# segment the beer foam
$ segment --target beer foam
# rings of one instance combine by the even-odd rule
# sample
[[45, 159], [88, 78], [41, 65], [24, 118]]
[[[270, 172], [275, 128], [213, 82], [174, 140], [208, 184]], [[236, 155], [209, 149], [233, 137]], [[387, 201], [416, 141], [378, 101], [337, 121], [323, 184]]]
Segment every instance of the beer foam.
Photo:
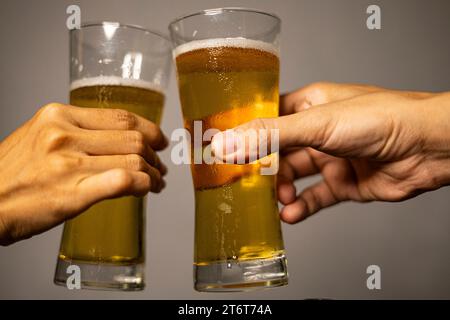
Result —
[[269, 43], [257, 40], [250, 39], [239, 37], [235, 38], [220, 38], [201, 40], [197, 40], [182, 44], [178, 46], [173, 50], [173, 54], [174, 58], [181, 54], [195, 50], [208, 48], [221, 47], [229, 47], [248, 48], [255, 49], [268, 52], [273, 54], [279, 57], [279, 50], [273, 45]]
[[162, 93], [164, 92], [162, 88], [158, 85], [140, 79], [136, 79], [124, 78], [116, 76], [99, 76], [97, 77], [84, 78], [73, 81], [70, 85], [70, 90], [74, 90], [82, 87], [97, 86], [123, 86], [136, 87], [156, 91]]

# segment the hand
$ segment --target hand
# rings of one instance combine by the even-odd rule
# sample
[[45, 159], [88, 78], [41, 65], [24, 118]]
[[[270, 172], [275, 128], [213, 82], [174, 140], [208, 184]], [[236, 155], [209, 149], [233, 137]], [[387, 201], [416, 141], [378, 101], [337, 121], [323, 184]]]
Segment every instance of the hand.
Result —
[[[450, 183], [450, 93], [439, 94], [393, 91], [371, 86], [317, 83], [281, 97], [280, 108], [281, 117], [270, 119], [258, 119], [236, 127], [235, 131], [251, 129], [279, 129], [279, 144], [281, 152], [280, 168], [278, 174], [278, 199], [284, 205], [280, 217], [287, 223], [296, 223], [320, 210], [345, 200], [364, 201], [380, 200], [387, 201], [399, 201], [409, 198], [427, 190], [433, 190]], [[323, 180], [297, 193], [294, 184], [295, 179], [321, 173]], [[227, 135], [219, 133], [212, 139], [212, 150], [224, 150], [226, 136], [233, 138], [234, 146], [238, 145], [238, 139], [244, 139], [239, 134]], [[257, 145], [244, 147], [242, 156], [235, 152], [230, 155], [225, 154], [222, 158], [244, 156], [248, 158], [250, 154], [257, 153]], [[270, 134], [265, 141], [270, 145]]]
[[144, 196], [148, 191], [159, 192], [164, 185], [161, 175], [166, 173], [166, 168], [160, 161], [154, 150], [159, 150], [167, 146], [167, 140], [157, 126], [151, 122], [134, 114], [119, 109], [90, 109], [58, 104], [49, 104], [39, 110], [35, 116], [0, 143], [0, 244], [5, 245], [44, 231], [82, 212], [98, 201], [127, 195]]

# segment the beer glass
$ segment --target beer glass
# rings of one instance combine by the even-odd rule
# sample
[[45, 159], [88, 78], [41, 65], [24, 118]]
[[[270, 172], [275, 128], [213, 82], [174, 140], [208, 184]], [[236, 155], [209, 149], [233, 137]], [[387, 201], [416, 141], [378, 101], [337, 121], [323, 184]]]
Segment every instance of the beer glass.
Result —
[[194, 163], [194, 154], [202, 154], [208, 143], [195, 144], [195, 123], [201, 124], [202, 134], [209, 129], [214, 128], [222, 131], [256, 118], [277, 117], [279, 98], [279, 45], [280, 19], [272, 14], [241, 8], [223, 8], [207, 10], [179, 18], [169, 25], [174, 50], [173, 54], [176, 65], [179, 92], [185, 127], [191, 135], [191, 168], [195, 193], [195, 227], [194, 288], [199, 291], [239, 291], [286, 285], [288, 280], [285, 253], [279, 217], [275, 175], [261, 175], [261, 161], [244, 164]]
[[[80, 29], [70, 30], [70, 104], [88, 108], [112, 108], [128, 110], [159, 124], [161, 119], [164, 101], [164, 91], [167, 85], [171, 62], [171, 42], [160, 34], [139, 27], [110, 22], [83, 25]], [[54, 280], [56, 284], [65, 285], [69, 276], [74, 272], [75, 268], [68, 269], [72, 264], [79, 267], [82, 288], [94, 288], [116, 290], [140, 290], [144, 288], [145, 233], [145, 223], [146, 197], [127, 196], [118, 199], [106, 200], [94, 205], [77, 217], [65, 223], [60, 248]]]

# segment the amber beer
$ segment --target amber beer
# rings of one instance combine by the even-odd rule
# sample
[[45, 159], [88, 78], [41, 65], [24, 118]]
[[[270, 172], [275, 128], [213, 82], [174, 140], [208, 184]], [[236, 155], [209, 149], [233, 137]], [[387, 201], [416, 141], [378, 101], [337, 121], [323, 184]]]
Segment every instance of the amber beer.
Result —
[[[144, 262], [145, 224], [144, 218], [145, 206], [145, 199], [131, 196], [116, 199], [103, 201], [93, 206], [77, 217], [65, 223], [59, 256], [59, 259], [69, 261], [75, 264], [79, 262], [96, 264], [101, 263], [115, 265], [139, 264]], [[98, 77], [74, 81], [71, 86], [70, 101], [72, 105], [90, 108], [106, 108], [123, 109], [139, 115], [158, 124], [161, 118], [164, 101], [164, 96], [159, 89], [150, 83], [140, 80], [124, 79], [117, 77]]]
[[[284, 249], [277, 203], [276, 188], [276, 175], [261, 175], [261, 162], [255, 162], [250, 164], [192, 164], [191, 168], [195, 190], [196, 211], [195, 240], [195, 265], [197, 277], [204, 271], [216, 269], [217, 265], [225, 265], [229, 268], [248, 262], [248, 266], [269, 261], [282, 259], [284, 265]], [[234, 39], [214, 39], [194, 41], [178, 46], [174, 51], [176, 63], [180, 96], [185, 125], [193, 138], [193, 121], [202, 121], [202, 131], [212, 128], [225, 130], [256, 118], [278, 117], [279, 89], [279, 58], [276, 48], [266, 42], [236, 38]], [[287, 283], [287, 275], [272, 282], [250, 282], [245, 286], [275, 286]], [[214, 284], [221, 289], [230, 289], [242, 287], [243, 283], [237, 284]], [[213, 288], [195, 286], [199, 290], [215, 290]], [[195, 144], [191, 143], [191, 156]]]

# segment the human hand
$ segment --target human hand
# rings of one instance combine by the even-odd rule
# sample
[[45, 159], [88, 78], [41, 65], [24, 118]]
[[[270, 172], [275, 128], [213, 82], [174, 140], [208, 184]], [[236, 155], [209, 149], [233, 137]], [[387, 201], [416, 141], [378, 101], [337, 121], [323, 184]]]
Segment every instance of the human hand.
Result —
[[[364, 202], [373, 200], [398, 201], [409, 198], [427, 190], [434, 190], [450, 182], [450, 93], [436, 94], [417, 92], [393, 91], [371, 86], [317, 83], [281, 97], [280, 106], [281, 118], [257, 119], [235, 128], [236, 132], [252, 129], [265, 129], [268, 134], [264, 139], [270, 146], [270, 129], [279, 129], [279, 144], [281, 152], [280, 167], [278, 174], [278, 199], [284, 205], [280, 217], [287, 223], [296, 223], [322, 209], [342, 201], [351, 200]], [[297, 194], [294, 180], [321, 173], [323, 180], [306, 188]], [[258, 143], [223, 156], [223, 160], [257, 153]], [[218, 133], [212, 140], [212, 151], [219, 155], [225, 151], [225, 134]], [[237, 134], [231, 143], [238, 146], [244, 135]]]
[[160, 161], [154, 150], [160, 150], [167, 146], [167, 141], [158, 126], [139, 116], [123, 110], [83, 108], [53, 103], [45, 106], [38, 111], [35, 116], [0, 143], [0, 244], [5, 245], [44, 231], [84, 211], [95, 203], [105, 199], [128, 195], [143, 196], [149, 191], [158, 192], [165, 186], [161, 175], [166, 174], [166, 168]]

